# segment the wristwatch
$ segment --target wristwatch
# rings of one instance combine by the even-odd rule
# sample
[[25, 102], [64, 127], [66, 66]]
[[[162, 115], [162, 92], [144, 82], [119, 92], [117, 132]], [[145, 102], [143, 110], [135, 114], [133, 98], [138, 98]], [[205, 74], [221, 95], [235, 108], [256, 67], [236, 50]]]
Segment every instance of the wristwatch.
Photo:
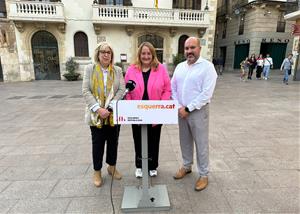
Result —
[[185, 107], [185, 111], [189, 113], [191, 112], [188, 107]]

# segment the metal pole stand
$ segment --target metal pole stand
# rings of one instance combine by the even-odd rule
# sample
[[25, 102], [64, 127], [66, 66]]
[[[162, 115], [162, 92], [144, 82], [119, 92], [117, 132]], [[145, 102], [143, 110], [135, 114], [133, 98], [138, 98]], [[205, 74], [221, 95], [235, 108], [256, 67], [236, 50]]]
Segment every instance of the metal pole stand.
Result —
[[151, 186], [149, 185], [148, 168], [148, 154], [147, 129], [147, 125], [142, 125], [142, 171], [143, 175], [142, 180], [142, 186], [127, 186], [124, 191], [121, 209], [124, 212], [134, 212], [147, 211], [151, 211], [170, 210], [170, 203], [169, 199], [166, 185], [157, 185]]

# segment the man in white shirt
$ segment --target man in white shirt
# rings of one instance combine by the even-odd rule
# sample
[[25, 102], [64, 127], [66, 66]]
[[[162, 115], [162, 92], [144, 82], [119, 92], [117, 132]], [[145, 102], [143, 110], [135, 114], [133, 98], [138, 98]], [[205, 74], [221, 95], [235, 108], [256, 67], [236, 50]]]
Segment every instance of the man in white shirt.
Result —
[[268, 80], [269, 76], [270, 68], [274, 67], [273, 66], [273, 61], [269, 54], [267, 54], [265, 59], [264, 57], [263, 75], [263, 79]]
[[179, 101], [179, 108], [178, 112], [179, 118], [179, 128], [180, 144], [183, 161], [183, 165], [174, 176], [174, 179], [180, 179], [191, 172], [193, 161], [193, 155], [194, 141], [196, 146], [197, 166], [199, 177], [195, 185], [195, 190], [200, 191], [206, 188], [208, 184], [209, 160], [208, 132], [209, 118], [209, 104], [215, 88], [217, 76], [214, 66], [212, 63], [200, 57], [201, 48], [199, 38], [191, 37], [186, 40], [184, 49], [186, 60], [178, 65], [175, 70], [171, 81], [172, 91], [172, 98]]

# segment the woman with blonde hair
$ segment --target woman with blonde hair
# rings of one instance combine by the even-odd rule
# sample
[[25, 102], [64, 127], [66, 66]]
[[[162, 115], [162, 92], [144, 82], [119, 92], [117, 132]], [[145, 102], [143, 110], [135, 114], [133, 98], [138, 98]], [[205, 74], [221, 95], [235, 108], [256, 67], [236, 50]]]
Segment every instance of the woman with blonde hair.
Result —
[[110, 107], [110, 105], [113, 100], [117, 100], [121, 98], [125, 90], [125, 85], [121, 68], [113, 65], [113, 59], [114, 55], [113, 50], [108, 43], [101, 43], [95, 50], [94, 59], [94, 63], [86, 67], [84, 74], [82, 86], [82, 92], [86, 103], [85, 120], [90, 127], [92, 140], [92, 152], [94, 173], [93, 180], [95, 186], [100, 187], [103, 182], [101, 174], [102, 163], [105, 144], [106, 142], [106, 162], [108, 165], [107, 172], [116, 179], [121, 179], [122, 175], [117, 171], [116, 166], [118, 145], [119, 131], [120, 127], [113, 123], [113, 113]]
[[[130, 66], [127, 71], [125, 77], [125, 82], [132, 80], [136, 82], [136, 86], [134, 90], [128, 93], [126, 97], [127, 100], [169, 100], [171, 95], [171, 89], [169, 76], [167, 71], [163, 65], [158, 61], [155, 50], [152, 44], [148, 42], [144, 42], [139, 46], [137, 56], [135, 63]], [[162, 125], [158, 123], [158, 125], [147, 125], [148, 143], [148, 153], [149, 161], [148, 159], [149, 173], [150, 176], [157, 176], [157, 172], [159, 153], [159, 146], [161, 129]], [[135, 148], [135, 161], [136, 169], [135, 176], [138, 178], [143, 177], [142, 172], [141, 139], [141, 125], [132, 125], [132, 129]]]

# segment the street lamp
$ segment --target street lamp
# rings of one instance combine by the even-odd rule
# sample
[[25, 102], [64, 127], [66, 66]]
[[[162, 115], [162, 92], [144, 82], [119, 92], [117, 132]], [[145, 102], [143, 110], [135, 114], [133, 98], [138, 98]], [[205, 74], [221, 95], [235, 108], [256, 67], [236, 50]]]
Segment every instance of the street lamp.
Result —
[[209, 9], [208, 4], [208, 0], [206, 1], [206, 5], [204, 9], [206, 11], [210, 10]]

